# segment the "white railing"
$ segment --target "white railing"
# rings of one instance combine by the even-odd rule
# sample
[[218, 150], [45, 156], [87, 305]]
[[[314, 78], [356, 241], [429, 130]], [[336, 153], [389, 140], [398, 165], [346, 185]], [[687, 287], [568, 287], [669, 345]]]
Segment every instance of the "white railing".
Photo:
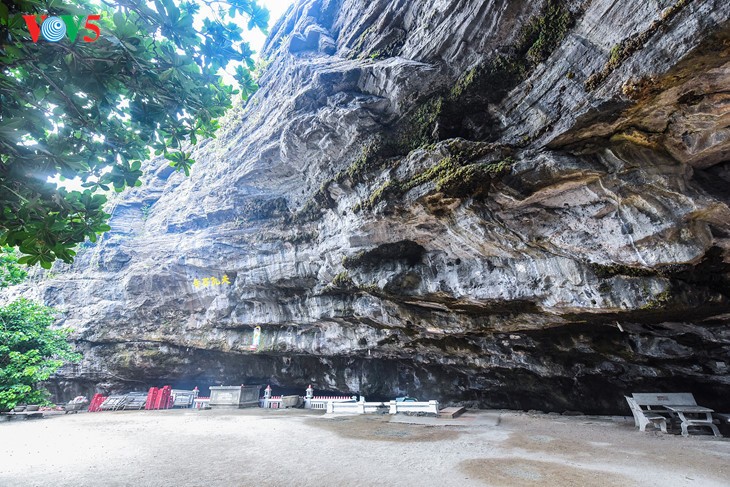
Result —
[[385, 404], [381, 402], [366, 402], [362, 400], [358, 402], [352, 400], [348, 402], [327, 402], [327, 413], [334, 414], [360, 414], [373, 413], [377, 412], [380, 408], [384, 408]]
[[[366, 402], [364, 396], [358, 401], [355, 396], [304, 396], [304, 408], [318, 410], [324, 410], [331, 414], [362, 414], [383, 412], [386, 407], [389, 414], [408, 413], [420, 413], [438, 415], [439, 411], [439, 402], [435, 400], [418, 402], [412, 401]], [[259, 400], [259, 407], [277, 409], [282, 408], [282, 396], [273, 396], [269, 397], [265, 396]], [[306, 393], [311, 394], [311, 387]]]
[[280, 396], [273, 396], [269, 398], [261, 398], [259, 401], [259, 407], [265, 408], [280, 409], [282, 401]]
[[438, 415], [439, 411], [439, 401], [433, 400], [426, 402], [408, 402], [410, 401], [397, 402], [393, 400], [389, 402], [389, 414], [406, 413], [429, 413]]
[[355, 401], [355, 397], [341, 396], [315, 396], [310, 399], [305, 398], [304, 407], [309, 409], [320, 410], [326, 410], [328, 402], [351, 402]]
[[389, 414], [408, 413], [422, 413], [438, 415], [439, 409], [439, 405], [438, 401], [433, 400], [425, 402], [401, 402], [391, 401], [387, 403], [379, 402], [366, 402], [362, 400], [358, 402], [353, 401], [345, 402], [327, 402], [327, 413], [334, 414], [364, 414], [377, 412], [382, 408], [388, 407]]

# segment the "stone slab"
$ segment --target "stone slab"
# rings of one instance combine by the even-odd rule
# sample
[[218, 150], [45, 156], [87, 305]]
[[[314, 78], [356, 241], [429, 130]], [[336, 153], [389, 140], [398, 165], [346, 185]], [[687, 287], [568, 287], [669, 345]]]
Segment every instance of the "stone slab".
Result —
[[466, 412], [466, 408], [462, 407], [448, 407], [440, 410], [438, 416], [439, 418], [448, 419], [452, 419], [456, 418]]

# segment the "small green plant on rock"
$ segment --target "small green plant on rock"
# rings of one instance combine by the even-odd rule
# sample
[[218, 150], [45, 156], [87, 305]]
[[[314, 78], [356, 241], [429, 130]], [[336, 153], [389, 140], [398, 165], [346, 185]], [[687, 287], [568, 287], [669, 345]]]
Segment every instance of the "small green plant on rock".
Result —
[[140, 210], [142, 214], [142, 218], [144, 222], [148, 219], [151, 207], [151, 205], [147, 204], [145, 204], [141, 206]]
[[622, 49], [620, 44], [612, 47], [611, 52], [610, 50], [609, 56], [608, 65], [614, 68], [618, 66], [621, 60]]
[[332, 285], [338, 288], [346, 289], [351, 288], [355, 286], [354, 282], [349, 275], [347, 271], [342, 271], [335, 276], [332, 281]]

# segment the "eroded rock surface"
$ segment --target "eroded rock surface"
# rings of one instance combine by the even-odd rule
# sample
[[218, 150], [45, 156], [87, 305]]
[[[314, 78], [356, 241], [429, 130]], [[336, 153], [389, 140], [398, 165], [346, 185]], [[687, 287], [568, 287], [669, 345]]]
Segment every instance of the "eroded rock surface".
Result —
[[[82, 252], [74, 265], [33, 283], [32, 291], [62, 311], [86, 357], [82, 365], [65, 370], [55, 384], [62, 395], [89, 388], [126, 389], [165, 381], [188, 384], [260, 382], [390, 397], [404, 394], [483, 406], [562, 411], [625, 412], [622, 394], [643, 390], [692, 391], [702, 404], [719, 407], [730, 386], [730, 294], [728, 284], [730, 236], [730, 4], [721, 0], [619, 1], [302, 0], [274, 27], [263, 54], [270, 62], [254, 98], [230, 115], [219, 137], [197, 149], [195, 172], [187, 179], [153, 163], [144, 187], [124, 194], [113, 205], [112, 231], [99, 244]], [[226, 275], [231, 284], [194, 287], [195, 280]], [[260, 348], [250, 351], [254, 326], [263, 327]]]

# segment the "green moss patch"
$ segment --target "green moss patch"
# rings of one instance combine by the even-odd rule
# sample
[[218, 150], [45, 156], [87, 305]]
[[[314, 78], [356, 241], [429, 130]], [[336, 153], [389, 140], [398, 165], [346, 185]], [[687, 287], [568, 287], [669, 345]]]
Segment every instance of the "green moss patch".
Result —
[[483, 162], [471, 163], [475, 159], [480, 158], [497, 149], [493, 144], [468, 144], [463, 141], [454, 141], [448, 146], [452, 155], [442, 159], [435, 165], [407, 180], [390, 179], [375, 189], [367, 200], [363, 201], [353, 210], [374, 209], [380, 202], [400, 197], [412, 189], [427, 183], [433, 182], [437, 191], [450, 198], [465, 198], [472, 197], [483, 198], [487, 196], [490, 185], [495, 178], [508, 172], [514, 162], [512, 158], [508, 157], [492, 162]]
[[682, 9], [692, 2], [692, 0], [680, 0], [663, 12], [662, 16], [658, 19], [652, 22], [648, 28], [625, 39], [618, 45], [613, 46], [609, 54], [609, 58], [600, 71], [591, 75], [586, 81], [584, 86], [587, 92], [595, 89], [615, 70], [627, 59], [635, 53], [642, 49], [653, 35], [657, 33], [663, 26], [671, 22]]
[[575, 22], [575, 17], [562, 0], [549, 0], [539, 14], [531, 18], [520, 31], [517, 44], [503, 54], [498, 55], [482, 65], [472, 68], [459, 79], [450, 93], [450, 100], [456, 100], [473, 92], [483, 93], [489, 90], [493, 102], [509, 89], [525, 78], [540, 63], [547, 59], [552, 52], [557, 48]]
[[518, 51], [525, 50], [525, 54], [528, 61], [533, 64], [537, 64], [545, 60], [558, 46], [574, 23], [573, 15], [563, 3], [558, 1], [549, 1], [541, 14], [531, 19], [522, 31]]
[[492, 103], [498, 103], [512, 89], [529, 76], [536, 66], [547, 59], [563, 40], [575, 22], [576, 14], [572, 13], [567, 2], [560, 0], [548, 0], [539, 14], [532, 17], [522, 28], [514, 45], [504, 48], [499, 54], [464, 73], [449, 92], [443, 109], [442, 130], [444, 137], [466, 136], [473, 139], [488, 140], [497, 134], [476, 132], [471, 135], [472, 127], [463, 124], [463, 120], [468, 117], [475, 118], [479, 126], [489, 126], [487, 106]]
[[657, 276], [657, 270], [647, 269], [618, 264], [606, 265], [594, 263], [590, 263], [590, 267], [597, 277], [604, 279], [605, 278], [610, 278], [616, 276], [639, 277], [653, 277]]
[[270, 219], [288, 215], [289, 212], [287, 202], [285, 198], [264, 199], [265, 198], [254, 198], [243, 201], [238, 205], [239, 217], [236, 221], [238, 222]]
[[410, 240], [403, 240], [396, 242], [383, 244], [369, 251], [362, 251], [352, 256], [343, 258], [343, 266], [348, 269], [377, 267], [386, 262], [402, 261], [411, 266], [415, 265], [420, 262], [425, 252], [424, 247]]

